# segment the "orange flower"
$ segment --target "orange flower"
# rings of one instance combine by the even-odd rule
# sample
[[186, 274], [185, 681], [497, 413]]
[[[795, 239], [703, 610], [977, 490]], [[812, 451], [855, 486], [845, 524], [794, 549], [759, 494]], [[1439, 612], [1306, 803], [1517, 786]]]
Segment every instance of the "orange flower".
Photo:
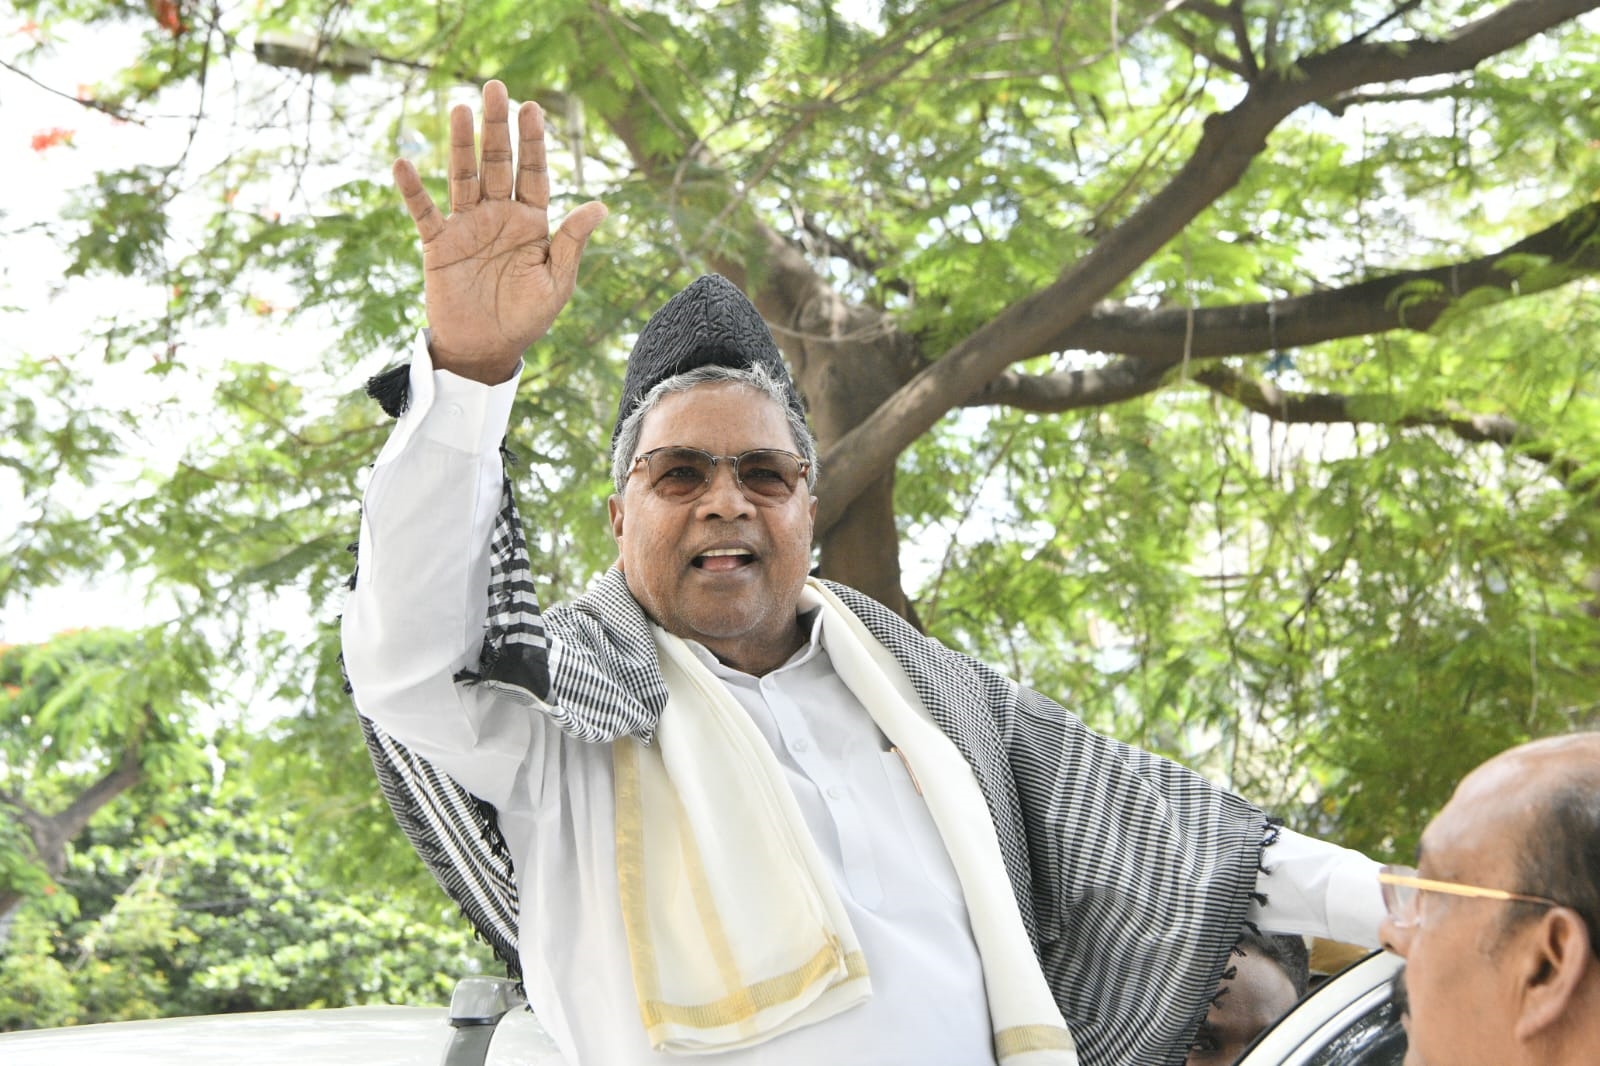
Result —
[[153, 0], [150, 6], [157, 23], [174, 37], [182, 35], [188, 27], [182, 21], [180, 5], [176, 0]]
[[32, 149], [36, 152], [42, 152], [50, 148], [63, 144], [71, 145], [76, 131], [59, 127], [53, 127], [48, 130], [36, 132], [32, 137], [31, 142]]

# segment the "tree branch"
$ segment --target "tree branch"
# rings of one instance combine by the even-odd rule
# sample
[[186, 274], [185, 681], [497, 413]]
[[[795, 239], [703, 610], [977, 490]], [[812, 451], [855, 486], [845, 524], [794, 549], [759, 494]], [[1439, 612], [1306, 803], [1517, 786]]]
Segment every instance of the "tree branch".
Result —
[[[1524, 295], [1556, 287], [1580, 276], [1600, 272], [1600, 204], [1588, 203], [1540, 231], [1501, 250], [1459, 263], [1387, 274], [1351, 285], [1270, 302], [1194, 309], [1170, 308], [1148, 310], [1103, 304], [1080, 321], [1049, 339], [1045, 348], [1028, 356], [1071, 350], [1095, 351], [1153, 360], [1180, 358], [1207, 359], [1264, 352], [1401, 329], [1427, 331], [1460, 296], [1477, 289], [1495, 289]], [[1546, 259], [1558, 269], [1532, 272], [1506, 269], [1506, 261], [1516, 256]]]
[[[1192, 51], [1217, 67], [1227, 71], [1244, 81], [1250, 81], [1255, 75], [1253, 63], [1248, 65], [1222, 51], [1211, 41], [1179, 24], [1174, 23], [1166, 28], [1166, 32]], [[1185, 5], [1185, 10], [1194, 10], [1212, 18], [1210, 12], [1201, 12], [1199, 6]], [[1208, 8], [1214, 5], [1200, 5]]]
[[1243, 0], [1234, 0], [1227, 6], [1227, 25], [1231, 32], [1246, 72], [1246, 81], [1253, 81], [1259, 74], [1259, 68], [1251, 44], [1243, 10]]
[[1166, 185], [1050, 285], [1020, 299], [968, 336], [897, 392], [868, 419], [830, 447], [822, 460], [829, 473], [829, 491], [819, 506], [816, 523], [819, 532], [831, 526], [859, 493], [893, 463], [897, 455], [953, 407], [960, 405], [1013, 362], [1049, 348], [1050, 341], [1072, 327], [1121, 282], [1242, 177], [1274, 128], [1299, 107], [1375, 82], [1390, 82], [1465, 70], [1597, 5], [1596, 0], [1515, 0], [1446, 38], [1400, 44], [1349, 42], [1283, 72], [1267, 71], [1233, 110], [1209, 117], [1192, 157]]
[[100, 112], [119, 120], [142, 126], [146, 124], [144, 120], [130, 112], [90, 99], [86, 99], [80, 96], [69, 94], [39, 81], [31, 75], [8, 62], [0, 59], [0, 68], [6, 69], [47, 92], [78, 104], [86, 108]]
[[0, 804], [13, 808], [17, 812], [17, 816], [32, 832], [46, 820], [46, 816], [23, 800], [20, 795], [4, 790], [0, 790]]
[[964, 402], [964, 406], [1000, 404], [1020, 409], [1049, 413], [1103, 406], [1121, 402], [1155, 391], [1161, 386], [1167, 373], [1179, 360], [1122, 359], [1100, 368], [1038, 375], [1004, 371]]
[[[1490, 255], [1444, 266], [1389, 274], [1343, 288], [1267, 302], [1188, 310], [1177, 308], [1149, 310], [1104, 304], [1053, 341], [1051, 351], [1081, 350], [1126, 356], [1126, 360], [1098, 370], [1035, 375], [1004, 371], [963, 404], [1004, 404], [1034, 411], [1059, 412], [1119, 402], [1155, 390], [1164, 372], [1185, 356], [1195, 361], [1256, 354], [1399, 329], [1426, 330], [1463, 294], [1483, 287], [1526, 294], [1552, 288], [1579, 276], [1600, 272], [1600, 204], [1586, 204], [1546, 229]], [[1509, 271], [1501, 265], [1513, 255], [1548, 259], [1559, 269], [1534, 273]], [[1148, 376], [1133, 367], [1142, 361], [1151, 367]], [[1397, 296], [1409, 287], [1411, 293], [1404, 301]]]
[[85, 826], [94, 813], [122, 793], [139, 784], [143, 777], [138, 743], [131, 743], [123, 751], [116, 765], [81, 793], [65, 808], [50, 818], [57, 838], [63, 843], [75, 837]]
[[887, 290], [909, 297], [913, 294], [910, 285], [900, 279], [879, 280], [875, 277], [881, 265], [875, 256], [853, 237], [835, 237], [809, 212], [796, 208], [794, 212], [797, 223], [814, 245], [813, 252], [822, 258], [837, 258], [868, 275], [874, 276], [875, 283]]
[[1298, 393], [1286, 391], [1269, 382], [1251, 379], [1227, 367], [1213, 365], [1193, 375], [1192, 380], [1258, 414], [1282, 424], [1380, 424], [1403, 428], [1431, 427], [1445, 430], [1470, 443], [1493, 443], [1542, 464], [1570, 490], [1581, 494], [1594, 487], [1600, 475], [1575, 480], [1581, 468], [1578, 462], [1561, 456], [1514, 420], [1506, 415], [1473, 414], [1453, 409], [1402, 412], [1393, 398], [1385, 396], [1354, 396], [1336, 393]]
[[1366, 40], [1390, 23], [1398, 21], [1411, 12], [1421, 6], [1421, 0], [1406, 0], [1381, 18], [1374, 24], [1355, 36], [1353, 40]]
[[[14, 809], [19, 819], [27, 829], [39, 861], [52, 879], [60, 876], [66, 865], [66, 845], [80, 833], [94, 814], [117, 796], [140, 783], [144, 775], [139, 759], [139, 745], [135, 742], [124, 749], [116, 765], [80, 793], [61, 811], [52, 815], [44, 814], [10, 792], [0, 792], [0, 802]], [[0, 893], [0, 919], [19, 898], [13, 893]]]
[[1438, 89], [1410, 92], [1348, 93], [1323, 102], [1322, 106], [1332, 115], [1341, 116], [1352, 107], [1376, 104], [1421, 102], [1460, 98], [1467, 90], [1467, 86], [1453, 84]]

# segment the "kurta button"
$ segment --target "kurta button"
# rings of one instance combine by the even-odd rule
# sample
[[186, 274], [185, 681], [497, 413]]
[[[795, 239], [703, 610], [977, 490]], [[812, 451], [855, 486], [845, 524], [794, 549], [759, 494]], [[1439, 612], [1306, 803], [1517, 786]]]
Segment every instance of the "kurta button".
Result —
[[457, 403], [451, 403], [448, 407], [448, 412], [451, 416], [459, 418], [463, 415], [463, 409], [461, 405]]
[[827, 794], [831, 799], [838, 800], [844, 798], [845, 790], [841, 785], [836, 784], [828, 787]]
[[794, 740], [791, 746], [793, 751], [800, 752], [805, 752], [809, 750], [810, 746], [809, 741], [802, 737]]

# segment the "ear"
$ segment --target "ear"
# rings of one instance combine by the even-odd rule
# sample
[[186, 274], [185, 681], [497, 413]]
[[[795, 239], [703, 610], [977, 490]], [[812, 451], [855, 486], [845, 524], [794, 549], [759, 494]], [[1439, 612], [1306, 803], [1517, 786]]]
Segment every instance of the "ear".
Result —
[[1518, 982], [1519, 1008], [1513, 1032], [1519, 1041], [1526, 1042], [1546, 1034], [1564, 1023], [1571, 1024], [1582, 1009], [1585, 985], [1600, 982], [1600, 968], [1592, 954], [1586, 925], [1575, 910], [1567, 907], [1551, 907], [1529, 932], [1524, 948], [1514, 965]]
[[609, 519], [614, 539], [620, 544], [622, 539], [624, 518], [622, 498], [617, 494], [612, 494], [607, 501]]
[[612, 494], [607, 500], [608, 514], [614, 539], [618, 546], [618, 556], [617, 567], [625, 573], [625, 555], [622, 549], [622, 540], [624, 525], [624, 515], [622, 499], [619, 494]]

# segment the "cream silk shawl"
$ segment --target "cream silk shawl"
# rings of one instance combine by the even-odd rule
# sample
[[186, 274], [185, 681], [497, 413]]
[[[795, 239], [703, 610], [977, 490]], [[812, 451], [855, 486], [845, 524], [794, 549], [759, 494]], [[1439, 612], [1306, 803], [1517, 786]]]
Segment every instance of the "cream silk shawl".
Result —
[[[653, 1047], [687, 1055], [750, 1046], [856, 1006], [871, 994], [868, 964], [775, 756], [746, 712], [680, 639], [654, 628], [669, 699], [652, 746], [628, 736], [615, 742], [617, 860], [622, 907], [641, 1016]], [[803, 595], [802, 610], [821, 609], [822, 641], [838, 674], [908, 761], [959, 876], [984, 971], [997, 1060], [1007, 1066], [1076, 1066], [1075, 1046], [1039, 967], [1018, 909], [983, 795], [967, 762], [934, 723], [898, 662], [843, 603], [814, 580]]]

